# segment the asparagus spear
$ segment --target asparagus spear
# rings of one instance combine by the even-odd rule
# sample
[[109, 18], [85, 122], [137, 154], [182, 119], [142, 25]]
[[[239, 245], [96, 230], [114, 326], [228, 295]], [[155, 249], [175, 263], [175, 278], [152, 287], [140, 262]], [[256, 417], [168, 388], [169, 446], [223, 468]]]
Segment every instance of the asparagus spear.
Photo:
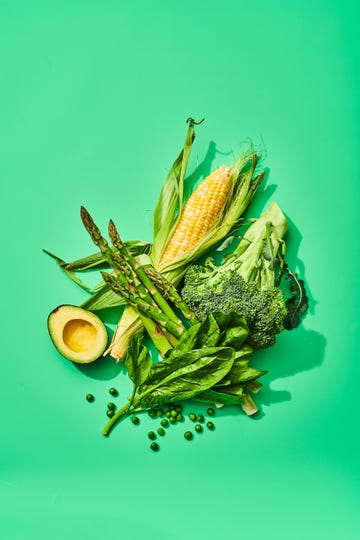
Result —
[[171, 282], [166, 279], [164, 275], [158, 272], [153, 266], [149, 265], [143, 268], [149, 278], [155, 283], [157, 287], [165, 297], [175, 305], [182, 313], [185, 318], [193, 325], [199, 322], [195, 314], [182, 299], [175, 286]]
[[154, 299], [156, 303], [168, 318], [178, 324], [181, 324], [181, 320], [177, 317], [168, 303], [148, 276], [146, 272], [132, 256], [121, 239], [114, 222], [110, 220], [108, 229], [111, 240], [113, 244], [119, 251], [124, 260], [129, 266], [131, 269], [137, 276], [146, 289]]
[[102, 272], [102, 276], [105, 282], [117, 293], [123, 296], [129, 304], [133, 305], [137, 310], [157, 322], [163, 327], [173, 334], [176, 338], [180, 338], [185, 328], [180, 321], [180, 324], [176, 323], [167, 317], [160, 309], [155, 307], [139, 296], [135, 292], [128, 289], [120, 276], [116, 276], [116, 277], [105, 272]]

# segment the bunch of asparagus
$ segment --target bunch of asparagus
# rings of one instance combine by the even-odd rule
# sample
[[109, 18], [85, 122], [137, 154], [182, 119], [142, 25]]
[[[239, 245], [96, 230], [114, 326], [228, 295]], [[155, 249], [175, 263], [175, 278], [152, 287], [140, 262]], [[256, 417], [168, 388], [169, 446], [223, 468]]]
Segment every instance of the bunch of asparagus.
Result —
[[114, 273], [101, 272], [103, 279], [115, 293], [121, 295], [128, 305], [136, 309], [148, 334], [161, 356], [164, 357], [167, 351], [174, 348], [185, 329], [184, 323], [177, 315], [172, 306], [173, 305], [181, 312], [185, 320], [192, 325], [198, 322], [195, 315], [181, 298], [174, 285], [170, 282], [151, 265], [140, 265], [123, 242], [113, 221], [109, 222], [108, 231], [113, 247], [111, 247], [103, 236], [89, 213], [85, 208], [81, 206], [81, 219], [94, 244], [98, 247]]

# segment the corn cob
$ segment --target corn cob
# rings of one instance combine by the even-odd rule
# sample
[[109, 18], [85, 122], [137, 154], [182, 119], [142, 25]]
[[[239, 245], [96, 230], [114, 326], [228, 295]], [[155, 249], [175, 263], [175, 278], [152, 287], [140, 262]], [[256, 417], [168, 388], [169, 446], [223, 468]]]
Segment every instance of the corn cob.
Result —
[[195, 246], [213, 226], [218, 219], [224, 207], [225, 202], [231, 186], [230, 173], [230, 168], [223, 166], [210, 174], [193, 193], [190, 197], [182, 211], [179, 221], [175, 230], [164, 251], [159, 264], [159, 270], [161, 271], [179, 257]]

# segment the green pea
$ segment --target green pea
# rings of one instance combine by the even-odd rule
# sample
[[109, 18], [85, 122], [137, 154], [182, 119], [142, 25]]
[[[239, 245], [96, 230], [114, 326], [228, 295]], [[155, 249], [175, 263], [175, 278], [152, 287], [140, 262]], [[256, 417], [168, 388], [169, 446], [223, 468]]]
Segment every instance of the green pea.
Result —
[[203, 423], [205, 420], [204, 416], [201, 414], [200, 413], [197, 417], [197, 421], [201, 423]]
[[175, 406], [175, 410], [179, 413], [183, 411], [183, 406], [180, 404], [179, 404]]
[[195, 429], [197, 433], [201, 433], [203, 432], [203, 428], [200, 424], [196, 424], [195, 427]]
[[135, 416], [131, 418], [132, 423], [135, 425], [139, 425], [140, 423], [140, 419], [136, 416]]
[[160, 447], [159, 446], [156, 442], [152, 442], [150, 446], [151, 450], [155, 451], [159, 451]]
[[175, 405], [173, 403], [169, 403], [167, 406], [170, 411], [174, 409], [175, 409]]
[[116, 388], [113, 387], [109, 389], [109, 393], [113, 396], [117, 396], [118, 394], [118, 392]]
[[194, 413], [190, 413], [188, 416], [191, 421], [195, 422], [197, 418], [196, 414]]
[[156, 435], [155, 432], [151, 431], [149, 431], [148, 434], [148, 438], [152, 440], [156, 439]]
[[164, 415], [164, 411], [162, 409], [158, 409], [156, 412], [156, 416], [159, 417], [165, 416]]
[[89, 402], [93, 402], [95, 399], [94, 395], [90, 393], [89, 392], [86, 396], [86, 400]]
[[209, 421], [208, 423], [207, 421], [207, 425], [206, 423], [208, 429], [210, 430], [214, 430], [215, 428], [214, 424], [212, 423], [214, 422]]
[[116, 405], [112, 402], [110, 402], [107, 404], [107, 408], [111, 410], [115, 410], [116, 409]]
[[177, 422], [181, 422], [184, 421], [184, 417], [181, 413], [176, 416], [176, 420]]
[[188, 431], [187, 430], [184, 434], [185, 439], [190, 440], [194, 437], [193, 436], [192, 432]]
[[210, 408], [207, 409], [207, 413], [209, 416], [213, 416], [215, 415], [215, 411], [214, 409], [210, 407]]
[[171, 416], [171, 411], [169, 410], [165, 412], [165, 416], [168, 418], [172, 417]]
[[171, 416], [175, 418], [176, 418], [178, 414], [176, 410], [174, 408], [171, 412]]
[[160, 436], [164, 436], [165, 434], [165, 430], [161, 427], [160, 426], [157, 430], [157, 432]]
[[148, 414], [151, 418], [155, 418], [157, 415], [156, 411], [154, 409], [150, 409], [148, 413]]
[[114, 415], [115, 414], [113, 410], [112, 409], [108, 409], [106, 413], [109, 418], [112, 418]]
[[164, 427], [168, 427], [169, 425], [169, 421], [165, 418], [161, 420], [161, 425]]
[[172, 416], [169, 418], [169, 422], [172, 424], [175, 424], [176, 422], [176, 418]]

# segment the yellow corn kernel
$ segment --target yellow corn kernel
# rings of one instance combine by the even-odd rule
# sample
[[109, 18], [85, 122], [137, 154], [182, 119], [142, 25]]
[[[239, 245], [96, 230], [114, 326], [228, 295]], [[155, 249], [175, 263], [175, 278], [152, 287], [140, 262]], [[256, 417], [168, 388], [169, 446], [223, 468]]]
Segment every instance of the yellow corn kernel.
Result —
[[169, 265], [177, 258], [182, 255], [195, 246], [208, 231], [212, 228], [224, 206], [231, 185], [230, 174], [230, 168], [222, 166], [207, 177], [194, 192], [186, 203], [181, 215], [176, 229], [172, 237], [168, 243], [162, 256], [159, 266], [160, 270]]

